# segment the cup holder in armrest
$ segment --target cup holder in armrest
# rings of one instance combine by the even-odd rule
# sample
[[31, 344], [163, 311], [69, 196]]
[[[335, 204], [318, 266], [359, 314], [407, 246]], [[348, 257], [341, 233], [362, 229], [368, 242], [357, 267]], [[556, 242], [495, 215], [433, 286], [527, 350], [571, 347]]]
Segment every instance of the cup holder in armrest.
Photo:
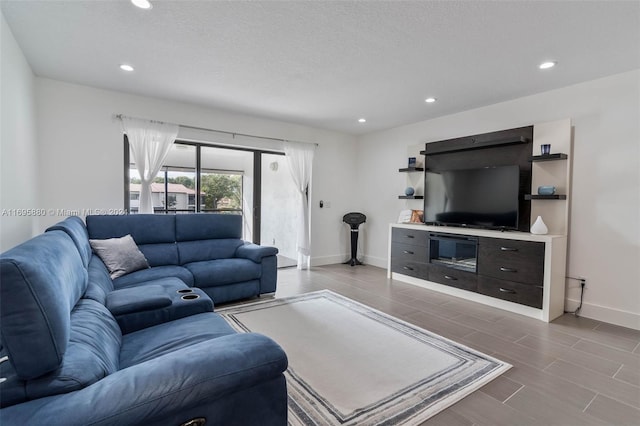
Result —
[[186, 294], [180, 297], [182, 298], [180, 299], [185, 300], [195, 300], [201, 297], [197, 294]]
[[189, 288], [190, 289], [182, 289], [175, 291], [180, 294], [184, 294], [193, 293], [194, 290]]

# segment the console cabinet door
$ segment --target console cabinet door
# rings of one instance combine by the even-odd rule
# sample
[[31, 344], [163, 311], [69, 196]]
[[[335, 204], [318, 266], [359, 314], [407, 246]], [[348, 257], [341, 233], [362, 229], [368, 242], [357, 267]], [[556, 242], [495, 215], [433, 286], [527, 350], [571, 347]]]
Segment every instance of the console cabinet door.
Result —
[[446, 267], [434, 265], [430, 265], [429, 270], [429, 281], [447, 285], [453, 287], [475, 292], [477, 291], [477, 278], [475, 274]]
[[486, 276], [525, 284], [542, 285], [544, 277], [544, 243], [540, 242], [523, 241], [482, 237], [479, 242], [478, 253], [478, 275]]
[[392, 233], [392, 242], [395, 243], [409, 244], [418, 246], [427, 247], [428, 239], [428, 232], [424, 231], [404, 228], [393, 228]]
[[417, 262], [400, 258], [396, 258], [392, 257], [391, 264], [391, 268], [392, 272], [394, 272], [422, 279], [428, 279], [428, 273], [429, 265], [425, 263]]
[[428, 263], [428, 251], [426, 246], [421, 246], [406, 244], [396, 243], [392, 243], [391, 252], [392, 259], [409, 261], [416, 262]]
[[422, 279], [428, 279], [428, 271], [429, 267], [428, 260], [428, 233], [424, 231], [404, 228], [392, 228], [392, 234], [391, 257], [391, 270], [394, 272]]
[[543, 287], [526, 284], [522, 284], [511, 281], [500, 280], [488, 277], [478, 276], [478, 293], [532, 307], [541, 309], [543, 301]]

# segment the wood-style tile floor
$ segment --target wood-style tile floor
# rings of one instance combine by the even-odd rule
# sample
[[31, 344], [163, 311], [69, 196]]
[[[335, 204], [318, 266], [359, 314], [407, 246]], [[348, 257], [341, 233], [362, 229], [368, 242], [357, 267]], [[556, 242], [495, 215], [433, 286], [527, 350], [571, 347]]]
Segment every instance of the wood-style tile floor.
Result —
[[550, 324], [386, 278], [386, 270], [371, 266], [328, 265], [304, 271], [294, 269], [279, 269], [277, 298], [324, 289], [328, 289], [510, 363], [514, 367], [492, 382], [427, 421], [424, 425], [538, 425], [640, 425], [640, 332], [568, 314]]

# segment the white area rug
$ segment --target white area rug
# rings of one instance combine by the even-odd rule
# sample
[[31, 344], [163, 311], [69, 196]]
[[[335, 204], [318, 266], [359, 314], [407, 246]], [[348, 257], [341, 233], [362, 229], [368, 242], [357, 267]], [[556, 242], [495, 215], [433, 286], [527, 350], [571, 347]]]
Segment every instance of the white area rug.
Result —
[[491, 357], [327, 290], [281, 299], [273, 299], [217, 310], [236, 330], [263, 333], [280, 344], [288, 355], [289, 367], [286, 373], [289, 398], [289, 425], [417, 425], [476, 390], [509, 369], [510, 365]]

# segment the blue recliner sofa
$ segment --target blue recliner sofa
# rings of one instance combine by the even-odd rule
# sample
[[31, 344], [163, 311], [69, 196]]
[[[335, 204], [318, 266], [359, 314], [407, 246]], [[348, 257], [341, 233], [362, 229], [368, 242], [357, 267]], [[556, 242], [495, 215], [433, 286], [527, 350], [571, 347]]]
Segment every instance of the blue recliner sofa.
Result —
[[[253, 333], [237, 333], [215, 312], [208, 294], [169, 274], [117, 288], [101, 260], [92, 253], [86, 228], [80, 218], [68, 218], [47, 231], [0, 255], [0, 378], [0, 425], [285, 425], [287, 417], [286, 381], [283, 373], [287, 366], [287, 358], [280, 346], [266, 336]], [[164, 248], [149, 246], [145, 254]], [[257, 278], [241, 282], [261, 281]]]
[[248, 298], [275, 292], [277, 279], [277, 248], [248, 243], [242, 240], [242, 217], [238, 215], [206, 214], [162, 215], [143, 215], [101, 215], [87, 216], [86, 223], [90, 239], [107, 239], [131, 235], [151, 267], [114, 279], [114, 287], [121, 288], [134, 286], [162, 277], [177, 277], [191, 287], [198, 287], [210, 296], [216, 304]]

